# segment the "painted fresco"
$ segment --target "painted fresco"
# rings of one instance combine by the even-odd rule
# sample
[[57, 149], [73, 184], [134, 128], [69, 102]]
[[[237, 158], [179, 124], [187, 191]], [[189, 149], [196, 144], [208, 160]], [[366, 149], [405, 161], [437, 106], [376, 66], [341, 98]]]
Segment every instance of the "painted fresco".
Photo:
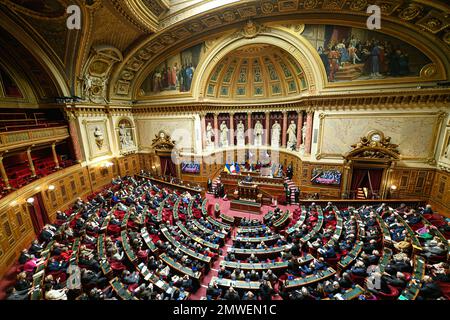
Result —
[[204, 53], [204, 44], [200, 44], [182, 51], [167, 59], [155, 68], [144, 81], [141, 88], [141, 95], [151, 95], [163, 93], [169, 93], [173, 94], [185, 92], [190, 92], [195, 71]]
[[330, 82], [337, 82], [359, 80], [369, 80], [418, 76], [421, 69], [431, 61], [416, 48], [396, 38], [374, 31], [350, 27], [327, 25], [308, 25], [302, 35], [306, 37], [316, 49], [323, 63]]

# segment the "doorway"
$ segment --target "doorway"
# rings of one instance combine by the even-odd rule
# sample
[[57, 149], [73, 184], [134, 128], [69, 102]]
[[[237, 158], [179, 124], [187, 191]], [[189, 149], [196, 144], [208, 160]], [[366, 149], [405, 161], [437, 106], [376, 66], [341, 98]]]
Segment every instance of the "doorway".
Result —
[[32, 203], [28, 202], [28, 209], [36, 236], [38, 236], [40, 233], [43, 227], [50, 222], [48, 215], [44, 206], [43, 203], [42, 195], [39, 193], [30, 198], [30, 199], [34, 199]]
[[381, 191], [382, 181], [384, 173], [385, 168], [354, 168], [352, 173], [351, 192], [352, 198], [357, 199], [377, 199], [381, 197]]

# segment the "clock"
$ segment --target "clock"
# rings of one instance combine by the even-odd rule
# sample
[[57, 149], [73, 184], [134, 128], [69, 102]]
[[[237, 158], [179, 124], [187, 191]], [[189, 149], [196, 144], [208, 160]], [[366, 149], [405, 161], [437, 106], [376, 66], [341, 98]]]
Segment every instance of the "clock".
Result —
[[381, 135], [377, 133], [376, 133], [374, 134], [370, 137], [370, 139], [371, 141], [376, 142], [380, 142], [381, 140]]

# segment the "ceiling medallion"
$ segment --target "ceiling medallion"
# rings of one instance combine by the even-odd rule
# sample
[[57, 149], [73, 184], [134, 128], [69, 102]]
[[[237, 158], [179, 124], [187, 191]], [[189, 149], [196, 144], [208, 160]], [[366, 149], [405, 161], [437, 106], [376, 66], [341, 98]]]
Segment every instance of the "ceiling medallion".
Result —
[[271, 13], [273, 12], [274, 8], [273, 4], [269, 1], [263, 1], [261, 5], [261, 9], [262, 13], [267, 14]]
[[350, 5], [350, 9], [353, 11], [360, 11], [367, 7], [367, 1], [365, 0], [353, 0]]
[[261, 28], [262, 27], [251, 20], [248, 20], [244, 27], [243, 26], [242, 35], [246, 38], [254, 38], [259, 32]]
[[421, 13], [422, 9], [422, 7], [414, 4], [411, 4], [400, 13], [399, 16], [402, 20], [406, 20], [407, 21], [411, 20], [415, 18]]
[[233, 22], [236, 18], [235, 14], [233, 13], [235, 12], [230, 11], [226, 11], [223, 13], [223, 17], [224, 21], [229, 22]]
[[317, 2], [319, 1], [315, 0], [305, 0], [304, 4], [304, 8], [307, 9], [312, 9], [316, 7], [317, 6]]

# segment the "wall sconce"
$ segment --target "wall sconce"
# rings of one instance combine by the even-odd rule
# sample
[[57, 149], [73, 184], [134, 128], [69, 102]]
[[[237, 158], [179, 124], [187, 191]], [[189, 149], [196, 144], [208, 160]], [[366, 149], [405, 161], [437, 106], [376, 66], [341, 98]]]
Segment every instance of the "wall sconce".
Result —
[[31, 205], [33, 205], [33, 204], [35, 200], [33, 197], [31, 197], [27, 199], [26, 202]]
[[53, 185], [49, 185], [48, 188], [48, 190], [52, 191], [55, 190], [55, 186]]
[[391, 185], [390, 189], [392, 190], [390, 191], [396, 191], [397, 190], [397, 186], [395, 185]]

